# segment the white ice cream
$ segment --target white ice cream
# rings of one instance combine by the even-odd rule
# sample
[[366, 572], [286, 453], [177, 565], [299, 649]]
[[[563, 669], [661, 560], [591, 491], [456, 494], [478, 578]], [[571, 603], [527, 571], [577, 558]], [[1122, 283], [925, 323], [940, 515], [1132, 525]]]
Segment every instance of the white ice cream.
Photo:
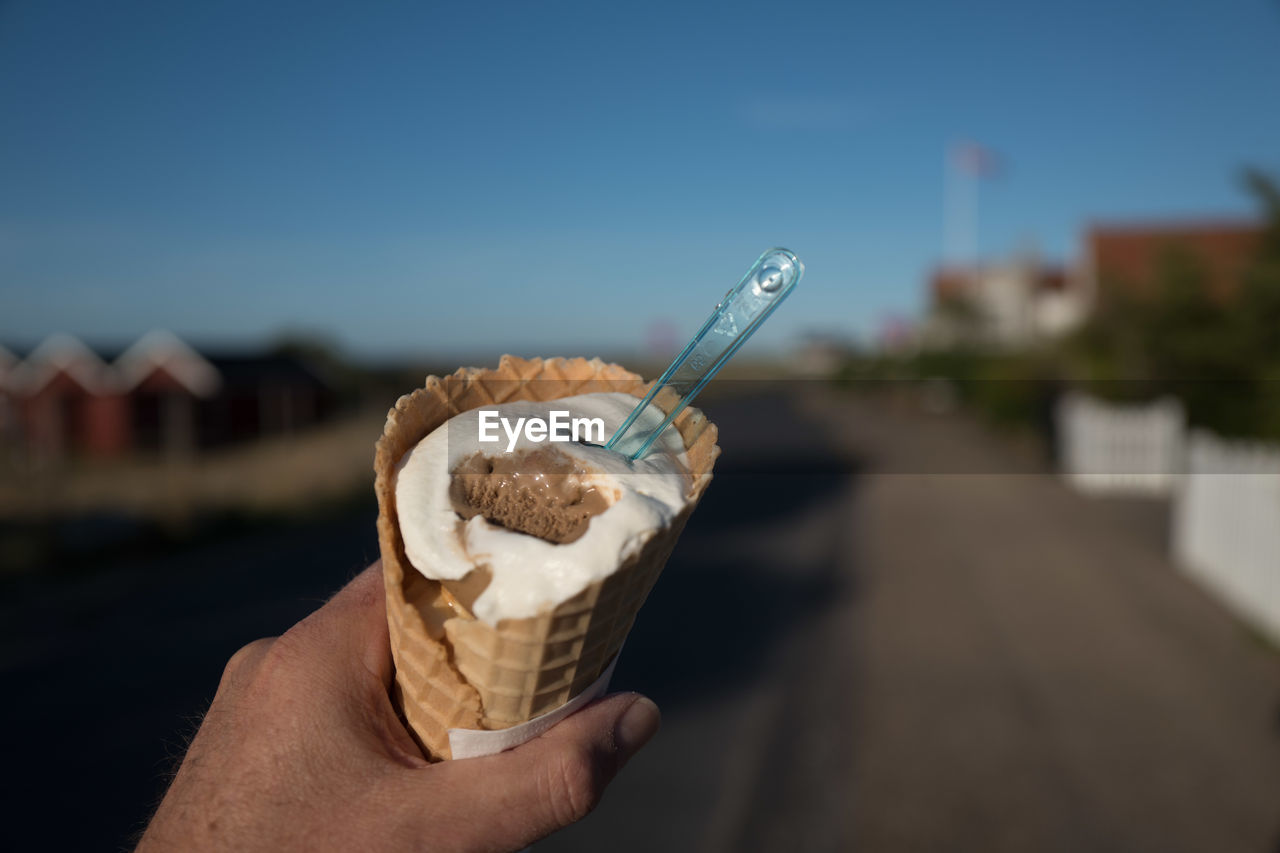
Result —
[[[497, 526], [478, 514], [463, 525], [448, 495], [452, 472], [462, 460], [477, 452], [492, 457], [507, 452], [507, 435], [497, 444], [478, 441], [479, 409], [461, 413], [426, 437], [399, 462], [395, 486], [399, 525], [409, 561], [428, 578], [459, 581], [477, 566], [487, 566], [493, 579], [472, 607], [475, 617], [495, 626], [503, 618], [530, 618], [557, 606], [613, 572], [681, 511], [688, 501], [690, 478], [682, 440], [675, 427], [668, 427], [641, 460], [632, 462], [612, 451], [571, 442], [533, 442], [522, 434], [511, 452], [552, 447], [577, 460], [590, 474], [582, 479], [617, 496], [611, 506], [591, 519], [587, 532], [575, 541], [559, 544]], [[543, 402], [520, 401], [493, 407], [513, 423], [517, 417], [549, 419], [551, 410], [570, 411], [574, 417], [602, 418], [608, 439], [637, 404], [637, 398], [625, 393], [597, 393]], [[651, 407], [646, 418], [652, 426], [662, 415]]]

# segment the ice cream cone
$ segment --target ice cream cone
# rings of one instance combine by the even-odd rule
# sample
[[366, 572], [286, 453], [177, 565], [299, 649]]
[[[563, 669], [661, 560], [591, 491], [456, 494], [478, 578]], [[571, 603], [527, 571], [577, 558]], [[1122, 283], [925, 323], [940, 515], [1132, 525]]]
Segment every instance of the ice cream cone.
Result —
[[401, 458], [423, 438], [460, 411], [518, 400], [548, 400], [601, 391], [622, 391], [641, 397], [648, 388], [639, 376], [597, 359], [521, 359], [505, 355], [496, 369], [463, 368], [448, 377], [429, 376], [424, 387], [399, 399], [391, 411], [375, 453], [376, 489], [379, 505], [378, 532], [384, 574], [391, 645], [396, 668], [393, 696], [411, 731], [430, 758], [450, 759], [448, 728], [501, 729], [522, 723], [562, 705], [595, 681], [617, 654], [637, 614], [709, 481], [718, 450], [716, 429], [698, 409], [688, 408], [673, 422], [683, 439], [692, 475], [690, 501], [667, 528], [660, 530], [614, 572], [548, 612], [534, 618], [501, 620], [496, 627], [470, 617], [465, 605], [465, 582], [444, 584], [427, 578], [408, 562], [397, 519], [394, 472]]

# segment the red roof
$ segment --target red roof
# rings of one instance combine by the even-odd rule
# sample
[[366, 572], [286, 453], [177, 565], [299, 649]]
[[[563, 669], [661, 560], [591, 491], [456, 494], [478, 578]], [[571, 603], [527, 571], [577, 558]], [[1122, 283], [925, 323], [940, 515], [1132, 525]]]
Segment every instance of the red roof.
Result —
[[955, 298], [963, 296], [969, 291], [972, 285], [972, 273], [969, 269], [949, 268], [939, 268], [934, 272], [930, 281], [931, 300], [934, 305]]
[[1042, 291], [1064, 291], [1072, 287], [1072, 282], [1064, 268], [1060, 267], [1043, 267], [1038, 272], [1037, 288]]
[[1260, 248], [1263, 227], [1252, 223], [1220, 223], [1118, 226], [1094, 226], [1086, 237], [1100, 288], [1125, 287], [1144, 294], [1151, 291], [1161, 266], [1171, 251], [1184, 252], [1202, 266], [1210, 292], [1219, 298], [1230, 298], [1238, 291], [1242, 275]]

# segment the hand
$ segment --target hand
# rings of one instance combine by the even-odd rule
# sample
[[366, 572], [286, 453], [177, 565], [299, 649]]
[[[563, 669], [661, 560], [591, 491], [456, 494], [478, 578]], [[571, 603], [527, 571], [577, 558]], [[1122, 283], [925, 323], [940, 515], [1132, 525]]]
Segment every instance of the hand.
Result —
[[277, 639], [256, 641], [237, 652], [228, 663], [214, 699], [170, 787], [139, 843], [138, 851], [273, 850], [516, 850], [589, 814], [614, 774], [657, 730], [660, 716], [654, 703], [636, 694], [617, 694], [592, 703], [527, 744], [496, 756], [429, 764], [394, 713], [389, 694], [392, 670], [380, 563], [372, 565], [325, 605]]

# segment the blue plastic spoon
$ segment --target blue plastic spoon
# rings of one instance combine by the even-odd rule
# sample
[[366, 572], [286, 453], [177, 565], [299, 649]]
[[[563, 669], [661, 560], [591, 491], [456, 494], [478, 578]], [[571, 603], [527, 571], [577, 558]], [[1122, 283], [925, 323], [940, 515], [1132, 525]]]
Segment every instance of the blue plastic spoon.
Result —
[[[791, 251], [781, 248], [774, 248], [762, 254], [738, 284], [729, 290], [703, 325], [614, 434], [605, 447], [628, 456], [632, 460], [642, 457], [661, 433], [684, 409], [798, 284], [805, 267]], [[680, 400], [655, 428], [633, 427], [660, 392], [668, 387]]]

